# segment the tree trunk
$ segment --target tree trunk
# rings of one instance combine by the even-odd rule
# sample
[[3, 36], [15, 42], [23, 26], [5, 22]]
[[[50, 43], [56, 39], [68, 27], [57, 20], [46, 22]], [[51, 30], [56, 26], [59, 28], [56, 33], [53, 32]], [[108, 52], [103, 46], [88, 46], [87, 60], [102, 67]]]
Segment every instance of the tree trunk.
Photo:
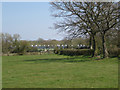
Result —
[[92, 44], [92, 37], [90, 35], [89, 44], [89, 48], [92, 49], [93, 49]]
[[95, 36], [93, 34], [92, 38], [93, 42], [93, 53], [92, 57], [94, 57], [96, 48]]
[[7, 56], [9, 56], [9, 50], [7, 53]]
[[103, 58], [108, 58], [108, 53], [105, 41], [105, 32], [102, 36], [102, 41], [103, 53]]

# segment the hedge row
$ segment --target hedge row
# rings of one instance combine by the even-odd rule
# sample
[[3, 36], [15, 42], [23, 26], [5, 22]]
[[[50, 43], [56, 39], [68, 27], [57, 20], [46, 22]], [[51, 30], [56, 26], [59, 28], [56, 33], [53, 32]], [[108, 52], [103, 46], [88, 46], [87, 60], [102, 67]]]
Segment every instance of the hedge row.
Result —
[[89, 49], [55, 49], [54, 52], [55, 54], [64, 55], [72, 56], [83, 55], [92, 55], [93, 54], [93, 50]]

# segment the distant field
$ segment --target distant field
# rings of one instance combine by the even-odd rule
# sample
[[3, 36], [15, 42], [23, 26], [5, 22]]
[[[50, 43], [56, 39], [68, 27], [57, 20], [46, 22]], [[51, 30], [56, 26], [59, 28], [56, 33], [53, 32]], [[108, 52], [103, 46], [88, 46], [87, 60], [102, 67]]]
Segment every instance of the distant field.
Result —
[[79, 56], [77, 57], [73, 57], [57, 55], [52, 54], [50, 55], [40, 55], [12, 56], [3, 56], [2, 63], [3, 61], [3, 66], [2, 70], [3, 70], [2, 74], [3, 82], [3, 88], [117, 88], [118, 86], [118, 62], [117, 58], [113, 58], [104, 60], [96, 60], [91, 58]]

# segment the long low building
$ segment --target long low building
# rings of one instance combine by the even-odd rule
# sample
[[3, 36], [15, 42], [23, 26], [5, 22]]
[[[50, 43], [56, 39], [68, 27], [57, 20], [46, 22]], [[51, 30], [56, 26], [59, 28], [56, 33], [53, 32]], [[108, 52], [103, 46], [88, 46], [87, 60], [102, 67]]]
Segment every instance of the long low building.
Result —
[[85, 48], [89, 48], [89, 46], [83, 45], [82, 44], [78, 45], [66, 45], [60, 44], [62, 45], [56, 44], [58, 45], [31, 45], [31, 47], [37, 47], [39, 49], [53, 49], [57, 47], [60, 48], [75, 48], [80, 49]]

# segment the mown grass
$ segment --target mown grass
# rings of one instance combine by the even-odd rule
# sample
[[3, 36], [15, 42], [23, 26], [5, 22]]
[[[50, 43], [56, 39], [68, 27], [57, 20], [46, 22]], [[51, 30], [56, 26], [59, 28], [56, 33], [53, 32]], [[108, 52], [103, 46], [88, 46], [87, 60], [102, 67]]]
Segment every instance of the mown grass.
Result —
[[68, 56], [56, 55], [52, 54], [50, 55], [40, 55], [12, 56], [3, 56], [2, 70], [3, 70], [2, 74], [3, 84], [2, 83], [3, 88], [117, 88], [118, 86], [118, 59], [116, 58], [112, 58], [101, 60], [95, 60], [95, 58], [92, 58], [80, 56], [72, 57]]

